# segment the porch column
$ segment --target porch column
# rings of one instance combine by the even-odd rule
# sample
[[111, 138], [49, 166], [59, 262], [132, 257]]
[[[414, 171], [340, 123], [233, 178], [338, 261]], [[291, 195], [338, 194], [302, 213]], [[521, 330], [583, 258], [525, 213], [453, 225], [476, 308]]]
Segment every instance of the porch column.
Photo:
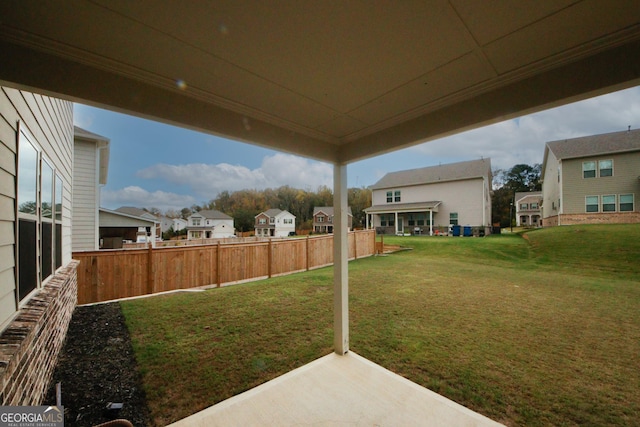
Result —
[[430, 236], [433, 236], [433, 211], [431, 210], [429, 210], [429, 218], [430, 218], [429, 222], [429, 226], [430, 232], [429, 230]]
[[394, 212], [395, 218], [395, 234], [397, 235], [399, 230], [398, 227], [398, 211]]
[[346, 354], [349, 349], [349, 341], [348, 282], [348, 220], [347, 215], [348, 211], [347, 192], [347, 165], [334, 163], [334, 231], [333, 235], [334, 243], [333, 253], [334, 257], [334, 352], [340, 355]]

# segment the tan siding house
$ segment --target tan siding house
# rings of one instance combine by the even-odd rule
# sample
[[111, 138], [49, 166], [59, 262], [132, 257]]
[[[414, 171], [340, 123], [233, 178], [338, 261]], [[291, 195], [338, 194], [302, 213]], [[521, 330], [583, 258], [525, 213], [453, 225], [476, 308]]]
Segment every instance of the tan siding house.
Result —
[[638, 197], [640, 197], [640, 129], [546, 143], [543, 166], [543, 226], [595, 223], [640, 223], [640, 213], [638, 209]]
[[484, 233], [488, 232], [491, 218], [491, 159], [476, 160], [390, 173], [372, 186], [372, 206], [366, 209], [368, 228], [376, 228], [380, 233], [405, 234], [431, 234], [450, 231], [450, 227], [458, 225], [475, 227]]
[[[313, 216], [313, 229], [314, 233], [333, 233], [333, 229], [334, 211], [333, 207], [328, 207], [314, 207]], [[353, 218], [351, 207], [348, 207], [347, 215], [348, 219], [347, 223], [348, 231], [351, 231], [352, 228]]]
[[70, 102], [9, 88], [0, 88], [0, 340], [4, 344], [0, 356], [0, 398], [3, 405], [37, 405], [41, 403], [64, 339], [70, 318], [76, 303], [76, 263], [71, 256], [72, 182], [73, 152], [73, 106]]
[[109, 139], [77, 127], [74, 127], [74, 172], [72, 246], [74, 252], [81, 251], [93, 251], [100, 249], [99, 238], [99, 220], [100, 186], [106, 184], [107, 179], [109, 156]]

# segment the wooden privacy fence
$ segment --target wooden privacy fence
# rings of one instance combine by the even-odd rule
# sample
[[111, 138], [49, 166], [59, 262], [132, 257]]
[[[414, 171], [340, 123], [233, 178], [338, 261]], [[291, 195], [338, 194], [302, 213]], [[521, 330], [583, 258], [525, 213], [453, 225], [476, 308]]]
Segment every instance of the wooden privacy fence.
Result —
[[[73, 253], [73, 258], [81, 261], [78, 270], [78, 304], [84, 304], [168, 291], [214, 285], [218, 286], [308, 270], [333, 264], [333, 235], [276, 240], [247, 243], [220, 243], [216, 245], [118, 250], [108, 250]], [[375, 254], [375, 230], [365, 230], [348, 233], [349, 260]]]

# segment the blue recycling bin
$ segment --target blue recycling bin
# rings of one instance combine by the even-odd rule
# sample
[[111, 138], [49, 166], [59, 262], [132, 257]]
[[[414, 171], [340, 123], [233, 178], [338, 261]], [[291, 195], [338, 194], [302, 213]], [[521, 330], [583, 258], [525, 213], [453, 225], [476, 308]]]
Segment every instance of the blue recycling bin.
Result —
[[463, 229], [463, 235], [464, 237], [468, 237], [472, 236], [472, 227], [470, 226], [464, 226]]
[[453, 236], [460, 236], [461, 229], [460, 225], [454, 225], [453, 224], [452, 229]]

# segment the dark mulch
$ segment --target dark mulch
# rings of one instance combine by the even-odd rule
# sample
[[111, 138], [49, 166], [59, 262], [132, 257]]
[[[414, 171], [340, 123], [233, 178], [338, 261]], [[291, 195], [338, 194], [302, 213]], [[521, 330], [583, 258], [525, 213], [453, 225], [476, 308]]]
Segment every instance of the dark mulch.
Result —
[[[149, 411], [137, 367], [129, 335], [119, 303], [111, 303], [102, 305], [77, 307], [74, 312], [63, 348], [44, 404], [52, 404], [56, 403], [55, 384], [60, 382], [62, 390], [62, 403], [65, 409], [65, 426], [93, 426], [117, 418], [129, 419], [135, 426], [150, 426]], [[120, 411], [109, 411], [106, 406], [111, 402], [124, 404]]]

